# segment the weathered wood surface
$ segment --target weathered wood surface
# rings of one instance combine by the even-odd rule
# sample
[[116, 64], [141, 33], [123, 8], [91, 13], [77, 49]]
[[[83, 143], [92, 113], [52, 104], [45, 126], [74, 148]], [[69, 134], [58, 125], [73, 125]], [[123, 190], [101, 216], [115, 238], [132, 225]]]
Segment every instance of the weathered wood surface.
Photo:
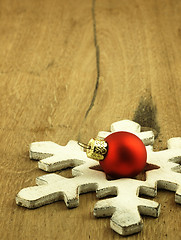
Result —
[[[130, 119], [140, 123], [146, 129], [152, 128], [158, 136], [155, 143], [155, 149], [165, 149], [167, 138], [181, 136], [181, 23], [181, 2], [177, 0], [146, 1], [142, 0], [115, 0], [77, 1], [19, 0], [11, 1], [5, 0], [0, 2], [0, 106], [1, 110], [0, 127], [0, 136], [1, 140], [0, 149], [1, 156], [0, 175], [0, 193], [1, 220], [0, 231], [1, 239], [36, 239], [124, 239], [110, 229], [109, 224], [109, 219], [97, 219], [93, 216], [92, 211], [96, 201], [95, 193], [80, 196], [80, 207], [68, 211], [63, 201], [34, 210], [30, 210], [17, 206], [15, 202], [15, 196], [20, 189], [35, 184], [34, 179], [45, 173], [37, 168], [37, 163], [28, 159], [29, 143], [36, 141], [53, 141], [62, 145], [67, 143], [70, 139], [79, 140], [86, 142], [92, 137], [96, 136], [99, 130], [109, 130], [110, 123], [123, 119]], [[158, 219], [144, 217], [144, 229], [140, 234], [131, 236], [125, 239], [181, 239], [180, 226], [181, 207], [174, 202], [174, 193], [160, 191], [155, 199], [162, 204], [161, 213]], [[65, 176], [70, 176], [70, 170], [59, 173]]]

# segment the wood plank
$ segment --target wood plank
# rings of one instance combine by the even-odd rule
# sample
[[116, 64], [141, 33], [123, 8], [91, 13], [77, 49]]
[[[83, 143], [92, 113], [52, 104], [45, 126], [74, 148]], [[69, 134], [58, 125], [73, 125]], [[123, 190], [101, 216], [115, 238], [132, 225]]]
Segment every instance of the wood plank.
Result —
[[[171, 137], [181, 136], [181, 62], [181, 25], [181, 2], [176, 0], [145, 1], [141, 0], [127, 1], [108, 0], [78, 1], [69, 0], [53, 1], [43, 0], [35, 1], [5, 0], [0, 2], [0, 101], [1, 114], [0, 123], [1, 152], [0, 183], [1, 196], [0, 200], [1, 212], [0, 217], [1, 221], [0, 234], [2, 239], [32, 239], [32, 235], [37, 239], [120, 239], [119, 235], [112, 231], [109, 226], [109, 219], [95, 219], [91, 213], [96, 202], [95, 193], [81, 195], [79, 208], [68, 210], [63, 202], [53, 204], [34, 210], [29, 210], [16, 206], [14, 199], [18, 191], [22, 188], [35, 185], [35, 177], [45, 174], [37, 168], [37, 163], [29, 160], [28, 153], [30, 143], [34, 141], [50, 140], [62, 145], [71, 139], [87, 142], [91, 137], [95, 137], [100, 130], [109, 130], [110, 123], [123, 119], [130, 119], [139, 122], [143, 127], [153, 129], [158, 135], [154, 147], [158, 150], [166, 147], [166, 140]], [[139, 234], [124, 239], [181, 239], [180, 228], [180, 215], [181, 207], [174, 202], [174, 193], [161, 191], [155, 199], [162, 204], [161, 214], [158, 219], [144, 218], [144, 230]], [[65, 176], [70, 176], [70, 170], [60, 173]]]

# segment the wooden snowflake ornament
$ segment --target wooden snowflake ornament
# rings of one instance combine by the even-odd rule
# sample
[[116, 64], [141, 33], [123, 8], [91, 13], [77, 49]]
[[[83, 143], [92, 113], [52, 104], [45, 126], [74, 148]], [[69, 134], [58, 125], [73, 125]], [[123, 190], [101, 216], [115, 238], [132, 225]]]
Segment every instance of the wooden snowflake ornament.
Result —
[[114, 180], [109, 180], [104, 172], [99, 170], [98, 161], [88, 158], [86, 154], [76, 141], [69, 141], [66, 146], [60, 146], [52, 142], [37, 142], [30, 145], [30, 159], [39, 160], [38, 167], [43, 170], [48, 172], [52, 172], [70, 167], [72, 167], [72, 174], [75, 178], [66, 178], [54, 173], [44, 175], [37, 178], [36, 181], [37, 186], [30, 187], [22, 189], [16, 196], [16, 203], [27, 208], [36, 208], [56, 201], [63, 200], [68, 208], [78, 207], [79, 201], [79, 194], [92, 191], [96, 191], [96, 196], [100, 198], [112, 196], [112, 198], [97, 201], [93, 212], [96, 217], [100, 217], [111, 216], [110, 225], [112, 229], [121, 235], [129, 235], [141, 231], [143, 224], [140, 214], [158, 217], [160, 210], [160, 206], [157, 202], [139, 197], [139, 193], [154, 197], [157, 193], [157, 188], [162, 188], [176, 192], [175, 201], [181, 205], [181, 170], [180, 166], [181, 160], [181, 138], [173, 138], [168, 141], [168, 149], [162, 151], [154, 152], [151, 145], [154, 143], [154, 136], [152, 131], [140, 132], [140, 125], [129, 120], [124, 120], [111, 124], [111, 132], [99, 132], [98, 136], [104, 138], [113, 132], [120, 131], [127, 131], [133, 133], [139, 137], [147, 147], [147, 156], [146, 181], [130, 178], [122, 178]]

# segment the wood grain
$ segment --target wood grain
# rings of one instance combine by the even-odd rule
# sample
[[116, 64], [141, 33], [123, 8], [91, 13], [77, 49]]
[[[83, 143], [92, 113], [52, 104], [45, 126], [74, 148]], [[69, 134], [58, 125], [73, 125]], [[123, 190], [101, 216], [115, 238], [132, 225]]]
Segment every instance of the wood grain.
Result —
[[[92, 137], [96, 136], [99, 130], [109, 130], [110, 123], [123, 119], [129, 119], [137, 121], [145, 128], [153, 128], [157, 136], [154, 148], [158, 150], [166, 147], [166, 140], [171, 137], [181, 136], [181, 14], [181, 0], [152, 0], [148, 1], [140, 0], [90, 0], [86, 1], [80, 0], [75, 1], [71, 0], [52, 1], [44, 0], [20, 1], [0, 0], [0, 106], [1, 110], [0, 127], [0, 151], [1, 155], [0, 176], [0, 193], [1, 219], [0, 231], [1, 239], [39, 239], [62, 239], [66, 240], [77, 239], [124, 239], [112, 231], [109, 226], [109, 219], [95, 219], [92, 214], [93, 207], [96, 202], [95, 192], [80, 196], [80, 207], [69, 211], [63, 202], [53, 204], [34, 210], [29, 210], [16, 206], [14, 198], [20, 189], [35, 184], [35, 178], [45, 173], [37, 168], [37, 163], [29, 160], [28, 153], [30, 143], [34, 141], [50, 140], [63, 145], [70, 139], [79, 140], [86, 142]], [[174, 203], [174, 193], [160, 191], [156, 198], [162, 205], [161, 214], [158, 219], [144, 217], [144, 230], [139, 234], [124, 238], [126, 239], [181, 239], [180, 226], [180, 220], [181, 206]], [[70, 170], [60, 173], [65, 176], [70, 176]]]

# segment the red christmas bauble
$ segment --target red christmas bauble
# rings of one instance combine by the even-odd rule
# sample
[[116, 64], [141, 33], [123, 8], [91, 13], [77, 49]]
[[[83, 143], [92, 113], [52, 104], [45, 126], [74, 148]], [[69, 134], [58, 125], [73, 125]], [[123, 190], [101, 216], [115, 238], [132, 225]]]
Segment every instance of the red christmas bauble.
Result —
[[147, 154], [145, 146], [141, 140], [135, 135], [131, 133], [122, 131], [120, 132], [116, 132], [111, 134], [107, 137], [105, 139], [108, 145], [108, 151], [104, 159], [105, 160], [103, 160], [99, 162], [104, 172], [111, 176], [115, 178], [126, 177], [133, 177], [140, 173], [144, 168], [146, 164]]

